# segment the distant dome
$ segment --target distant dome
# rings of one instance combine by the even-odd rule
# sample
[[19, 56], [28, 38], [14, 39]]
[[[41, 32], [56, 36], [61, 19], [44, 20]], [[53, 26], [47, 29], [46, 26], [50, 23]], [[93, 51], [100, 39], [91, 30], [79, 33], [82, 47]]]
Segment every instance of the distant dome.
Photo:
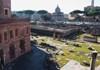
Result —
[[61, 11], [58, 5], [57, 6], [55, 10], [56, 13], [62, 12]]

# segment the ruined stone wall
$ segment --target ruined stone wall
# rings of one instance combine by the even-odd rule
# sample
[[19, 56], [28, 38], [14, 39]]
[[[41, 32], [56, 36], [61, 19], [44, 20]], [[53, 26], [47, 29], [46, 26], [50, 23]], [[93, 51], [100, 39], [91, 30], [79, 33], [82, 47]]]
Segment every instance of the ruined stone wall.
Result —
[[84, 41], [96, 42], [97, 42], [97, 38], [93, 37], [84, 36], [83, 40], [84, 38]]

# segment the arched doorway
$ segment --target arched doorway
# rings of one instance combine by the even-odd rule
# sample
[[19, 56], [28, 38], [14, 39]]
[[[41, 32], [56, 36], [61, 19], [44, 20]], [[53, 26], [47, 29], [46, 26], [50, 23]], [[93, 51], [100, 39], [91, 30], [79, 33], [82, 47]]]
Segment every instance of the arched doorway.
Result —
[[20, 52], [22, 53], [25, 52], [25, 39], [21, 39], [20, 42], [19, 46], [21, 50]]
[[10, 56], [10, 60], [13, 60], [11, 59], [15, 58], [15, 49], [14, 44], [10, 44], [9, 49], [10, 54], [9, 52]]
[[4, 55], [3, 49], [1, 50], [0, 51], [0, 70], [3, 70], [4, 63], [4, 59], [3, 55]]

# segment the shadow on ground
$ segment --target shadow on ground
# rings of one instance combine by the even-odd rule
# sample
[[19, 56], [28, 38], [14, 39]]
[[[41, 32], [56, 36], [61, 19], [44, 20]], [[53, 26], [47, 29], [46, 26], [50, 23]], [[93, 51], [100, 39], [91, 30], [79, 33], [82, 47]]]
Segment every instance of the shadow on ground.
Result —
[[59, 70], [56, 68], [56, 64], [52, 62], [50, 63], [48, 63], [48, 54], [44, 51], [40, 49], [35, 46], [32, 46], [32, 51], [28, 53], [23, 55], [24, 56], [21, 56], [15, 60], [11, 63], [9, 63], [9, 64], [5, 66], [4, 70]]
[[80, 35], [84, 34], [84, 32], [77, 32], [79, 33], [74, 33], [64, 38], [66, 38], [67, 41], [67, 39], [72, 40], [77, 40], [75, 39], [79, 38]]

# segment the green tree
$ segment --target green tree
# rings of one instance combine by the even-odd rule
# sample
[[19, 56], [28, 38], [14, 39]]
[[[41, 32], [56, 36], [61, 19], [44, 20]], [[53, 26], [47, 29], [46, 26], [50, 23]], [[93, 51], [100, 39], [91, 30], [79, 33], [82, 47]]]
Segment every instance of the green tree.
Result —
[[100, 8], [94, 8], [90, 10], [86, 13], [86, 16], [90, 16], [93, 17], [94, 21], [98, 21], [99, 19], [95, 17], [100, 16]]
[[85, 12], [80, 10], [75, 10], [69, 13], [72, 14], [81, 14]]
[[89, 11], [87, 13], [88, 16], [95, 16], [100, 15], [100, 9], [98, 8], [94, 8]]
[[40, 14], [45, 14], [49, 12], [45, 10], [40, 10], [36, 12]]
[[27, 14], [31, 15], [34, 14], [35, 11], [29, 10], [25, 10], [24, 13]]
[[23, 11], [17, 11], [17, 13], [23, 13]]
[[70, 14], [75, 16], [75, 19], [73, 20], [78, 21], [82, 21], [82, 19], [81, 15], [85, 14], [84, 13], [84, 11], [79, 10], [75, 10], [71, 12], [70, 13]]

